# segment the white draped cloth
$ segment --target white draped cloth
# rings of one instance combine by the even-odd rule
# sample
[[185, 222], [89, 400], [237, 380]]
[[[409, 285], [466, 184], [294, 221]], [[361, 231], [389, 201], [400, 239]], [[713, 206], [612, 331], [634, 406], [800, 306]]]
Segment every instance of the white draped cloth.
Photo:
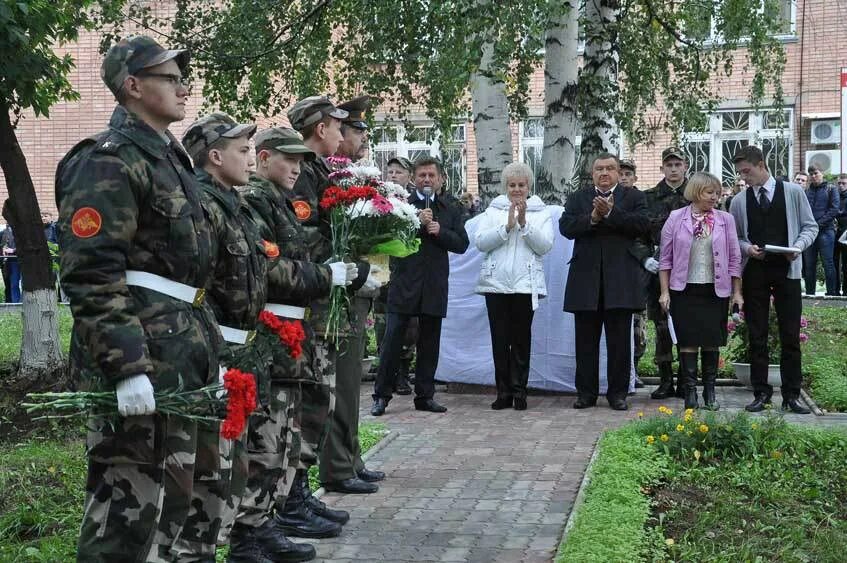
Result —
[[[477, 250], [474, 244], [476, 227], [481, 216], [476, 216], [464, 225], [471, 243], [465, 255], [450, 254], [450, 271], [447, 315], [442, 324], [440, 351], [436, 380], [494, 386], [494, 369], [489, 327], [484, 296], [474, 292], [484, 255]], [[544, 267], [547, 284], [547, 297], [541, 300], [534, 317], [532, 329], [532, 348], [528, 388], [575, 393], [575, 368], [574, 316], [563, 311], [564, 293], [573, 243], [558, 232], [558, 221], [563, 211], [562, 206], [548, 206], [556, 233], [553, 249], [544, 257]], [[600, 346], [600, 394], [606, 393], [606, 344], [603, 336]], [[633, 365], [630, 378], [630, 391], [634, 390], [635, 369]]]

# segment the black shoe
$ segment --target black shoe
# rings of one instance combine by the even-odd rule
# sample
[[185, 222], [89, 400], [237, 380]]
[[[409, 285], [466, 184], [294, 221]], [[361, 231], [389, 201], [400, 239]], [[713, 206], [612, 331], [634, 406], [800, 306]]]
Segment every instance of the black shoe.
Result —
[[513, 405], [513, 398], [511, 397], [506, 398], [502, 397], [498, 397], [495, 401], [491, 403], [491, 410], [502, 410], [507, 408], [511, 408]]
[[629, 409], [629, 407], [625, 399], [613, 399], [609, 400], [609, 404], [612, 409], [618, 411], [625, 411]]
[[573, 406], [574, 409], [582, 409], [594, 407], [596, 406], [596, 399], [591, 400], [583, 397], [578, 397]]
[[796, 397], [791, 399], [783, 400], [782, 407], [782, 411], [789, 411], [796, 414], [809, 414], [811, 413], [810, 409], [806, 408]]
[[327, 491], [338, 492], [346, 494], [369, 494], [377, 492], [379, 489], [378, 485], [361, 480], [357, 477], [334, 482], [321, 483]]
[[394, 392], [399, 395], [407, 396], [412, 394], [412, 390], [405, 376], [401, 374], [398, 374]]
[[385, 473], [381, 471], [371, 470], [364, 468], [356, 473], [358, 478], [366, 482], [371, 483], [381, 481], [385, 479]]
[[766, 409], [771, 403], [771, 397], [763, 394], [755, 395], [753, 402], [745, 406], [745, 410], [748, 412], [760, 412]]
[[314, 559], [316, 555], [315, 548], [308, 544], [297, 544], [291, 541], [280, 532], [273, 520], [269, 520], [262, 527], [254, 529], [254, 535], [257, 541], [262, 547], [263, 551], [275, 562], [295, 562], [308, 561]]
[[527, 402], [525, 398], [515, 398], [514, 401], [514, 410], [526, 410], [527, 408]]
[[236, 523], [233, 527], [230, 538], [230, 548], [227, 563], [275, 563], [265, 551], [256, 537], [255, 528]]
[[[292, 494], [297, 494], [301, 496], [309, 509], [315, 514], [323, 518], [342, 525], [347, 523], [351, 517], [347, 511], [329, 508], [326, 504], [312, 494], [309, 483], [307, 470], [298, 470], [294, 481], [292, 485]], [[297, 488], [297, 493], [293, 493], [295, 488]]]
[[673, 374], [670, 362], [663, 362], [659, 364], [660, 385], [651, 393], [651, 398], [659, 400], [665, 399], [674, 395], [675, 391], [673, 381]]
[[645, 386], [644, 382], [639, 378], [641, 377], [636, 376], [635, 381], [635, 385], [634, 385], [636, 389], [640, 388], [644, 388]]
[[290, 507], [286, 501], [286, 512], [277, 512], [274, 517], [274, 521], [277, 528], [282, 534], [292, 537], [319, 539], [336, 537], [341, 534], [342, 528], [341, 524], [329, 520], [314, 513], [306, 503], [303, 501], [295, 506]]
[[697, 393], [698, 359], [698, 352], [682, 352], [679, 354], [680, 362], [680, 377], [684, 379], [684, 409], [695, 409], [699, 408]]
[[388, 400], [383, 398], [378, 398], [374, 400], [374, 402], [371, 411], [371, 416], [382, 416], [386, 411]]
[[421, 411], [426, 411], [436, 413], [442, 413], [447, 412], [447, 408], [443, 406], [438, 403], [433, 399], [427, 399], [421, 400], [415, 399], [415, 409]]

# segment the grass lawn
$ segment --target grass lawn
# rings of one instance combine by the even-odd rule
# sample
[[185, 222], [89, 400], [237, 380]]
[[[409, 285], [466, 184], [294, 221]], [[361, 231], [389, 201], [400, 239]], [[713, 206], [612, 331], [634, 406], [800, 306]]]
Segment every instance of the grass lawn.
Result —
[[835, 563], [844, 561], [847, 533], [847, 434], [842, 430], [818, 430], [786, 424], [779, 416], [751, 417], [741, 414], [735, 416], [693, 413], [687, 422], [683, 415], [661, 414], [607, 433], [602, 439], [583, 506], [578, 510], [572, 530], [560, 548], [557, 562], [676, 561], [769, 561]]
[[[44, 431], [13, 447], [4, 446], [0, 452], [0, 562], [65, 562], [74, 560], [85, 490], [86, 463], [84, 452], [83, 427], [68, 428], [57, 425], [51, 430]], [[378, 423], [360, 424], [360, 440], [364, 452], [371, 448], [386, 434], [385, 425]]]

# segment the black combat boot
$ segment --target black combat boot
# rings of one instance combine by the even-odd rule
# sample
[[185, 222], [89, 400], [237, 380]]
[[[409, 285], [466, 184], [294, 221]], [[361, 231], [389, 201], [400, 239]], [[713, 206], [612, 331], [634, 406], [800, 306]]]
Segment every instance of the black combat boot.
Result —
[[699, 408], [697, 393], [697, 377], [698, 365], [697, 367], [698, 356], [697, 352], [682, 352], [679, 354], [680, 362], [680, 374], [684, 379], [685, 384], [684, 389], [684, 409], [695, 409]]
[[230, 549], [227, 563], [274, 563], [274, 560], [269, 557], [265, 552], [257, 538], [255, 532], [256, 528], [235, 523], [232, 530], [230, 538]]
[[305, 499], [306, 504], [313, 512], [319, 516], [342, 525], [349, 521], [350, 516], [347, 511], [334, 509], [330, 508], [318, 498], [313, 495], [309, 483], [307, 470], [298, 470], [297, 475], [298, 477], [292, 486], [299, 486]]
[[[341, 524], [334, 522], [316, 514], [309, 505], [305, 496], [304, 487], [295, 481], [292, 485], [290, 493], [282, 507], [277, 502], [274, 521], [278, 530], [285, 535], [294, 537], [315, 538], [328, 538], [340, 535], [342, 528]], [[305, 470], [298, 470], [298, 476], [301, 472], [305, 475]], [[306, 489], [308, 489], [308, 480], [306, 480]]]
[[719, 360], [719, 351], [713, 351], [701, 350], [701, 358], [704, 408], [708, 410], [719, 410], [719, 405], [716, 401], [715, 385]]
[[651, 394], [651, 399], [665, 399], [674, 395], [673, 372], [671, 362], [662, 362], [658, 364], [658, 368], [660, 377], [660, 384]]

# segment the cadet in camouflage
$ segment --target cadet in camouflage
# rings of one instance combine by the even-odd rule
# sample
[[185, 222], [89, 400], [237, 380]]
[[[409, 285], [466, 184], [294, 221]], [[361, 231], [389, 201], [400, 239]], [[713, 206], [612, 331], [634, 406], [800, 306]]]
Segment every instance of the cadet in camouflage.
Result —
[[[233, 549], [249, 555], [250, 547], [261, 540], [257, 531], [250, 534], [249, 529], [259, 530], [268, 520], [279, 532], [300, 537], [330, 537], [340, 534], [340, 524], [315, 515], [300, 499], [302, 495], [289, 496], [289, 492], [301, 476], [296, 473], [301, 447], [300, 419], [302, 406], [300, 387], [313, 387], [316, 380], [316, 370], [325, 360], [314, 347], [314, 334], [304, 310], [314, 298], [327, 295], [335, 282], [347, 283], [348, 275], [337, 281], [332, 269], [351, 270], [346, 264], [321, 265], [311, 262], [308, 248], [294, 208], [286, 197], [299, 173], [301, 160], [314, 158], [314, 154], [303, 144], [302, 137], [291, 129], [272, 128], [256, 134], [257, 170], [242, 193], [246, 203], [245, 211], [256, 224], [262, 237], [278, 247], [281, 260], [269, 273], [269, 300], [281, 317], [299, 312], [307, 335], [302, 354], [293, 370], [286, 368], [290, 364], [279, 361], [273, 363], [270, 373], [274, 406], [251, 425], [251, 433], [248, 439], [250, 462], [250, 477], [236, 528], [233, 533]], [[292, 525], [293, 517], [283, 509], [287, 505], [297, 508], [296, 513], [303, 517], [302, 525]], [[274, 505], [277, 510], [276, 516], [269, 521]]]
[[196, 424], [185, 419], [155, 415], [153, 392], [181, 388], [195, 389], [216, 381], [223, 340], [202, 290], [211, 276], [213, 265], [211, 233], [200, 204], [200, 189], [193, 175], [191, 161], [166, 127], [184, 118], [186, 91], [182, 79], [189, 56], [185, 51], [167, 51], [148, 37], [138, 36], [120, 41], [105, 54], [101, 76], [119, 102], [105, 131], [78, 143], [60, 162], [55, 176], [63, 289], [69, 298], [74, 319], [69, 366], [74, 379], [85, 389], [116, 389], [119, 410], [127, 416], [114, 425], [103, 419], [92, 420], [87, 440], [88, 470], [83, 520], [78, 543], [78, 561], [172, 561], [170, 546], [184, 524], [190, 507], [197, 434]]

